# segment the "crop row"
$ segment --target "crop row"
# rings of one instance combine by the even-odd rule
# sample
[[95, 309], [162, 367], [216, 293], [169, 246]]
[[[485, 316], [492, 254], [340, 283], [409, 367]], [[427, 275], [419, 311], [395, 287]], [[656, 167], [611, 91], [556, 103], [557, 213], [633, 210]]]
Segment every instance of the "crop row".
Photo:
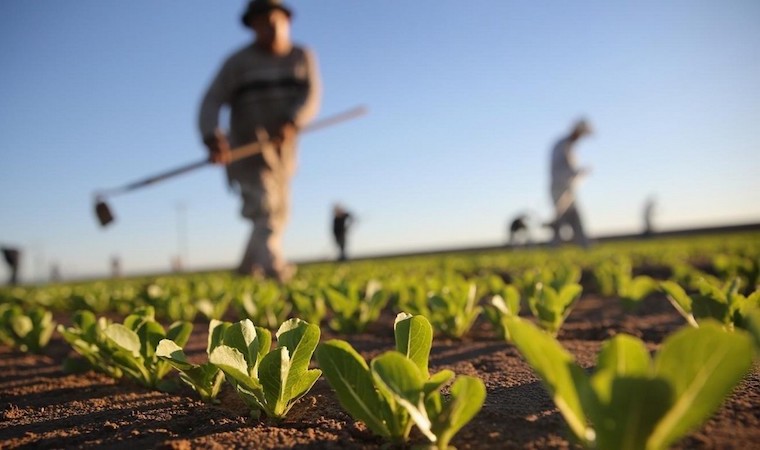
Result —
[[[429, 359], [434, 331], [425, 316], [399, 313], [394, 323], [395, 347], [368, 362], [347, 342], [336, 338], [320, 344], [320, 327], [296, 318], [285, 321], [275, 333], [276, 344], [272, 350], [272, 334], [265, 328], [257, 327], [248, 319], [234, 323], [212, 320], [209, 326], [206, 363], [190, 363], [183, 350], [193, 328], [189, 322], [175, 322], [166, 329], [156, 321], [151, 307], [143, 307], [118, 324], [85, 310], [76, 314], [70, 327], [57, 326], [64, 339], [88, 362], [88, 367], [116, 378], [126, 377], [148, 388], [173, 391], [173, 381], [164, 379], [172, 367], [179, 371], [181, 379], [205, 401], [214, 403], [225, 379], [250, 409], [253, 417], [263, 414], [274, 420], [282, 419], [324, 374], [343, 408], [372, 432], [394, 444], [405, 444], [414, 425], [430, 442], [430, 448], [446, 449], [456, 432], [477, 414], [486, 398], [484, 382], [472, 376], [456, 376], [451, 370], [429, 373]], [[516, 315], [503, 315], [502, 323], [510, 340], [541, 379], [576, 438], [588, 448], [612, 449], [627, 448], [664, 449], [708, 418], [749, 370], [760, 347], [760, 310], [754, 308], [746, 318], [747, 331], [727, 327], [710, 319], [687, 326], [667, 338], [653, 359], [639, 339], [623, 334], [604, 342], [593, 374], [587, 374], [551, 333]], [[315, 350], [318, 368], [310, 368]], [[450, 384], [448, 396], [441, 391]]]
[[[663, 245], [644, 250], [634, 246], [625, 251], [601, 249], [595, 253], [541, 252], [472, 256], [340, 266], [312, 266], [286, 287], [218, 274], [7, 290], [0, 293], [0, 340], [26, 351], [42, 351], [56, 327], [50, 310], [77, 310], [69, 326], [57, 325], [57, 330], [90, 367], [116, 378], [127, 377], [148, 388], [170, 390], [174, 381], [165, 377], [172, 369], [207, 402], [214, 402], [225, 380], [256, 415], [279, 419], [324, 375], [344, 410], [374, 433], [394, 443], [406, 442], [413, 426], [437, 448], [447, 448], [454, 434], [477, 414], [487, 393], [481, 380], [444, 370], [431, 375], [427, 364], [434, 334], [462, 338], [482, 314], [498, 335], [516, 347], [543, 382], [576, 439], [589, 448], [664, 448], [707, 419], [747, 372], [760, 345], [760, 293], [757, 289], [759, 252], [756, 240], [712, 241], [702, 249]], [[659, 291], [683, 317], [687, 326], [667, 337], [653, 358], [639, 339], [621, 334], [603, 344], [594, 373], [585, 373], [555, 338], [584, 289], [621, 301], [626, 308], [636, 308], [645, 297]], [[321, 323], [340, 334], [360, 333], [388, 307], [398, 313], [394, 326], [397, 347], [367, 362], [345, 340], [320, 341]], [[183, 350], [198, 314], [210, 319], [206, 363], [190, 363]], [[129, 312], [120, 324], [111, 319]], [[166, 328], [157, 319], [175, 321]]]

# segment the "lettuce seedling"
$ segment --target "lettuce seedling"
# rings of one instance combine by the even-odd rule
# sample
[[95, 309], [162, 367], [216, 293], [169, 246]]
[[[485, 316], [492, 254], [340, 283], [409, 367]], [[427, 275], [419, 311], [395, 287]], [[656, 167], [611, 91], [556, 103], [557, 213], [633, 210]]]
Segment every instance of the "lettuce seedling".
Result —
[[626, 309], [632, 309], [638, 306], [643, 299], [654, 291], [657, 287], [656, 283], [651, 277], [643, 275], [637, 276], [633, 276], [633, 268], [630, 259], [626, 257], [619, 257], [617, 258], [603, 261], [595, 267], [594, 272], [595, 278], [602, 294], [606, 296], [610, 296], [617, 294]]
[[710, 319], [718, 321], [728, 330], [733, 330], [736, 326], [746, 328], [748, 314], [754, 309], [760, 307], [760, 290], [748, 296], [739, 293], [740, 280], [737, 278], [722, 287], [718, 287], [714, 283], [704, 279], [698, 281], [699, 292], [690, 295], [677, 283], [670, 281], [664, 281], [660, 283], [660, 287], [666, 294], [670, 302], [692, 327], [698, 327], [700, 322]]
[[32, 308], [29, 314], [25, 314], [19, 305], [0, 304], [0, 342], [19, 349], [23, 352], [39, 353], [48, 343], [56, 326], [52, 318], [52, 313], [44, 308], [38, 307]]
[[577, 301], [580, 297], [583, 288], [578, 283], [564, 285], [558, 290], [552, 287], [538, 283], [533, 296], [529, 298], [529, 306], [531, 311], [542, 328], [555, 337]]
[[404, 282], [400, 282], [395, 291], [395, 306], [398, 310], [411, 312], [412, 314], [430, 316], [429, 308], [427, 303], [428, 297], [428, 292], [431, 287], [429, 281], [423, 278], [419, 279], [409, 279]]
[[166, 318], [173, 321], [193, 321], [198, 311], [195, 305], [191, 300], [189, 287], [187, 280], [159, 278], [145, 285], [141, 293], [142, 300], [149, 306], [153, 308], [154, 315], [162, 318]]
[[[428, 369], [428, 359], [432, 344], [433, 328], [425, 317], [399, 313], [394, 324], [396, 351], [387, 352], [372, 361], [371, 366], [346, 342], [341, 340], [331, 340], [320, 345], [317, 351], [317, 359], [328, 381], [335, 391], [343, 408], [357, 420], [364, 422], [372, 432], [395, 443], [402, 443], [407, 440], [412, 427], [416, 422], [423, 433], [433, 442], [438, 442], [440, 448], [445, 448], [453, 435], [479, 410], [483, 402], [478, 387], [472, 387], [469, 380], [457, 381], [450, 400], [443, 400], [438, 391], [454, 377], [453, 371], [444, 370], [430, 376]], [[480, 382], [483, 397], [486, 390]]]
[[374, 382], [384, 396], [390, 395], [390, 399], [405, 409], [420, 431], [433, 443], [432, 447], [441, 450], [449, 449], [449, 442], [456, 433], [478, 413], [484, 403], [486, 392], [483, 382], [476, 377], [460, 376], [454, 381], [448, 398], [444, 398], [439, 391], [453, 376], [452, 372], [444, 371], [428, 379], [420, 370], [415, 362], [396, 351], [389, 351], [374, 359], [371, 364], [371, 371]]
[[733, 279], [739, 277], [742, 281], [742, 285], [750, 289], [755, 288], [760, 282], [760, 257], [752, 257], [735, 254], [720, 254], [713, 257], [712, 263], [714, 268], [720, 275], [722, 279]]
[[298, 316], [309, 323], [319, 326], [327, 312], [327, 308], [322, 291], [317, 289], [311, 290], [295, 290], [290, 293], [290, 298], [297, 312]]
[[221, 320], [224, 315], [227, 311], [232, 300], [232, 296], [225, 292], [215, 294], [212, 298], [204, 297], [196, 300], [194, 304], [197, 311], [210, 320]]
[[[600, 294], [606, 297], [611, 297], [617, 292], [617, 276], [625, 262], [621, 264], [621, 262], [613, 259], [606, 259], [594, 265], [593, 270], [594, 279]], [[625, 261], [627, 262], [630, 268], [630, 261]]]
[[[72, 325], [68, 328], [59, 323], [57, 330], [68, 344], [81, 356], [87, 361], [89, 368], [104, 373], [113, 378], [121, 378], [123, 372], [114, 362], [111, 357], [112, 350], [107, 344], [107, 339], [105, 335], [105, 330], [111, 323], [105, 317], [97, 318], [89, 309], [75, 312], [72, 318]], [[72, 360], [68, 360], [63, 364], [67, 370], [80, 369]]]
[[505, 318], [518, 316], [520, 311], [520, 295], [518, 289], [511, 285], [505, 285], [501, 291], [502, 295], [494, 295], [484, 307], [485, 316], [500, 336], [508, 342], [512, 340], [505, 322]]
[[526, 271], [519, 277], [514, 280], [514, 284], [519, 287], [524, 297], [529, 299], [535, 296], [539, 284], [550, 287], [556, 291], [561, 290], [564, 286], [578, 284], [580, 281], [582, 273], [581, 268], [572, 264], [562, 264], [562, 265], [539, 267]]
[[755, 346], [756, 353], [760, 353], [760, 308], [756, 308], [747, 314], [747, 319], [746, 328], [748, 332], [752, 335]]
[[247, 318], [251, 320], [255, 326], [259, 326], [271, 329], [275, 329], [286, 320], [292, 310], [292, 306], [290, 302], [285, 301], [284, 294], [278, 284], [274, 282], [265, 282], [256, 284], [252, 288], [244, 290], [240, 296], [235, 299], [235, 304], [241, 317]]
[[252, 408], [251, 415], [256, 417], [262, 410], [269, 418], [282, 419], [297, 401], [309, 391], [321, 374], [321, 370], [308, 368], [311, 357], [319, 342], [320, 332], [319, 327], [299, 319], [290, 319], [282, 324], [276, 334], [279, 346], [270, 352], [271, 336], [267, 330], [253, 326], [252, 322], [247, 319], [231, 326], [224, 332], [223, 343], [215, 348], [209, 356], [210, 362], [220, 368], [241, 397]]
[[[329, 383], [335, 391], [342, 406], [355, 419], [361, 421], [375, 434], [397, 443], [405, 442], [413, 425], [407, 411], [395, 401], [389, 392], [380, 390], [376, 385], [366, 361], [347, 341], [334, 339], [321, 344], [317, 350], [316, 357]], [[422, 316], [412, 316], [405, 313], [399, 313], [394, 324], [397, 350], [408, 358], [427, 379], [428, 373], [428, 359], [432, 343], [433, 330], [429, 322]]]
[[640, 275], [635, 277], [631, 276], [618, 278], [617, 293], [625, 308], [630, 309], [637, 307], [641, 302], [645, 298], [657, 289], [657, 284], [651, 277], [644, 275]]
[[468, 332], [482, 311], [481, 307], [477, 305], [476, 296], [476, 285], [463, 281], [459, 283], [453, 283], [429, 295], [428, 301], [429, 317], [434, 329], [450, 337], [461, 338]]
[[387, 293], [383, 291], [380, 283], [375, 280], [370, 280], [362, 291], [357, 283], [349, 283], [328, 287], [324, 292], [329, 306], [334, 315], [329, 324], [330, 328], [340, 333], [351, 334], [363, 332], [367, 325], [376, 320], [390, 299]]
[[[180, 372], [180, 379], [198, 393], [202, 400], [209, 403], [215, 401], [224, 380], [224, 373], [216, 366], [209, 362], [202, 364], [194, 364], [190, 363], [181, 347], [173, 341], [168, 339], [163, 339], [159, 343], [155, 354]], [[211, 320], [209, 327], [207, 349], [207, 354], [211, 353], [215, 348], [221, 344], [224, 332], [231, 325], [215, 320]]]
[[170, 339], [180, 346], [184, 346], [188, 341], [192, 328], [192, 324], [185, 322], [175, 322], [165, 331], [162, 325], [155, 320], [153, 307], [143, 307], [137, 309], [134, 313], [126, 317], [123, 324], [116, 323], [108, 325], [103, 332], [106, 338], [110, 360], [127, 376], [143, 386], [151, 388], [168, 389], [172, 385], [161, 381], [171, 369], [171, 364], [156, 355], [156, 349], [161, 339]]
[[518, 318], [511, 318], [509, 325], [514, 343], [527, 362], [538, 374], [573, 433], [587, 448], [610, 449], [638, 449], [655, 450], [664, 449], [708, 419], [752, 365], [752, 341], [750, 336], [742, 331], [727, 333], [716, 323], [705, 322], [701, 328], [685, 328], [669, 336], [652, 360], [642, 340], [621, 334], [605, 342], [598, 357], [598, 364], [591, 376], [587, 375], [570, 354], [552, 337], [539, 331], [535, 326]]

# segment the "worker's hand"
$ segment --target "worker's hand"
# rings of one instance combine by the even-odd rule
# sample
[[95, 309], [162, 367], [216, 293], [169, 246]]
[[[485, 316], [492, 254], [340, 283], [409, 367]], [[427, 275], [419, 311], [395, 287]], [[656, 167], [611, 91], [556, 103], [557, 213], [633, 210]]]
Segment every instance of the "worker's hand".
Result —
[[209, 160], [215, 164], [225, 165], [229, 163], [231, 159], [231, 155], [230, 146], [226, 136], [221, 130], [217, 129], [213, 136], [209, 136], [204, 139], [204, 144], [206, 145], [209, 152]]
[[279, 140], [283, 144], [288, 145], [294, 141], [296, 137], [298, 131], [296, 125], [292, 122], [285, 122], [278, 130], [274, 138]]

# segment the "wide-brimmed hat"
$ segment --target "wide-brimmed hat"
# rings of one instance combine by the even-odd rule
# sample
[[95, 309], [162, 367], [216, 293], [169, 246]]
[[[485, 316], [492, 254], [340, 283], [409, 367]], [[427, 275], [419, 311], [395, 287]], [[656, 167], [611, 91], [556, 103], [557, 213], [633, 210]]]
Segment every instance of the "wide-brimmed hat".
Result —
[[280, 0], [251, 0], [248, 5], [246, 10], [241, 18], [242, 21], [245, 26], [249, 26], [249, 22], [252, 17], [258, 14], [261, 14], [276, 9], [283, 11], [290, 19], [293, 15], [291, 9], [283, 4]]

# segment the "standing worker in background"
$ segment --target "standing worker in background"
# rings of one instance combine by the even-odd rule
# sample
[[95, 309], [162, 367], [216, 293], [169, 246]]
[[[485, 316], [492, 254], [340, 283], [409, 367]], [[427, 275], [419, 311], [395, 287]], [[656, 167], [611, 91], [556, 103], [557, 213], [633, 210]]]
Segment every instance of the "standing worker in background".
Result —
[[18, 284], [18, 270], [20, 265], [21, 251], [15, 248], [8, 248], [4, 247], [0, 250], [2, 250], [3, 257], [7, 264], [10, 270], [10, 274], [8, 282], [9, 285], [14, 285]]
[[345, 248], [346, 244], [346, 237], [347, 231], [353, 222], [353, 216], [340, 205], [336, 204], [333, 209], [333, 234], [337, 245], [339, 249], [339, 261], [346, 261], [347, 259]]
[[[294, 274], [295, 267], [286, 263], [281, 251], [281, 242], [289, 212], [289, 182], [296, 168], [297, 132], [316, 115], [319, 105], [321, 88], [316, 60], [311, 51], [291, 44], [290, 33], [292, 11], [277, 0], [251, 0], [242, 18], [243, 25], [252, 29], [255, 35], [254, 42], [235, 52], [226, 60], [205, 94], [200, 111], [199, 120], [200, 131], [214, 163], [227, 165], [227, 177], [231, 186], [237, 188], [242, 198], [242, 215], [253, 222], [253, 230], [237, 272], [243, 275], [261, 276], [286, 281]], [[230, 149], [255, 141], [268, 141], [261, 154], [232, 162]], [[230, 107], [230, 127], [228, 136], [219, 129], [219, 112], [224, 105]]]
[[653, 219], [656, 201], [654, 197], [651, 196], [646, 200], [643, 212], [644, 229], [643, 234], [645, 236], [650, 236], [654, 233], [653, 224]]
[[584, 231], [581, 219], [576, 206], [575, 195], [575, 185], [580, 178], [589, 173], [589, 169], [577, 168], [575, 156], [575, 144], [583, 137], [592, 133], [591, 125], [585, 120], [579, 120], [574, 126], [570, 134], [557, 142], [552, 151], [551, 158], [551, 192], [555, 213], [555, 220], [549, 224], [553, 229], [554, 235], [552, 243], [556, 245], [561, 242], [561, 230], [568, 225], [572, 230], [574, 243], [588, 248], [589, 243]]

